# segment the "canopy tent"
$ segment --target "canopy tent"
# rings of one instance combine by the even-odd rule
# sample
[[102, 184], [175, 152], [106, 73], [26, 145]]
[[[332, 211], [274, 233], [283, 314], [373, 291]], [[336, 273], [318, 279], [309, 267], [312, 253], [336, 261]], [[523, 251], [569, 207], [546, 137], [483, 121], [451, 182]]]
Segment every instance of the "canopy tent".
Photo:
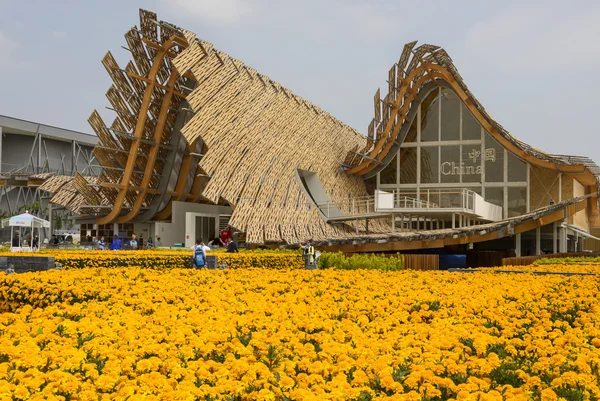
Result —
[[[8, 224], [11, 228], [11, 242], [14, 237], [13, 236], [14, 227], [19, 227], [19, 233], [21, 234], [23, 227], [31, 229], [31, 236], [29, 246], [33, 247], [34, 229], [37, 228], [39, 234], [41, 228], [50, 228], [50, 222], [46, 220], [31, 214], [27, 212], [19, 215], [14, 216], [8, 219]], [[19, 237], [19, 241], [21, 241], [21, 235]], [[20, 242], [18, 248], [20, 248]]]

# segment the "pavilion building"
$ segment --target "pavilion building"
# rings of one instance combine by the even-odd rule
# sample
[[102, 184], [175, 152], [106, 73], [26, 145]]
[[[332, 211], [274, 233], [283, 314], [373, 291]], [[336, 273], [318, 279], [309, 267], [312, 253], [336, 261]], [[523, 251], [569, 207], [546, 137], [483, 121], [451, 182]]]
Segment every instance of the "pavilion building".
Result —
[[600, 169], [589, 158], [548, 154], [519, 141], [498, 124], [470, 92], [448, 54], [439, 46], [406, 43], [398, 61], [388, 70], [388, 89], [384, 97], [378, 89], [374, 98], [374, 117], [365, 136], [280, 84], [185, 30], [158, 19], [155, 13], [140, 10], [140, 27], [134, 27], [124, 35], [132, 60], [122, 69], [109, 51], [102, 61], [113, 82], [106, 95], [116, 116], [109, 125], [95, 111], [88, 121], [98, 136], [93, 156], [103, 168], [99, 176], [53, 176], [41, 188], [54, 194], [52, 201], [79, 214], [83, 236], [129, 235], [133, 232], [162, 240], [159, 245], [191, 244], [197, 236], [208, 240], [230, 224], [249, 245], [295, 245], [311, 238], [319, 247], [347, 252], [404, 251], [464, 252], [481, 250], [525, 254], [591, 249], [599, 223], [598, 194]]

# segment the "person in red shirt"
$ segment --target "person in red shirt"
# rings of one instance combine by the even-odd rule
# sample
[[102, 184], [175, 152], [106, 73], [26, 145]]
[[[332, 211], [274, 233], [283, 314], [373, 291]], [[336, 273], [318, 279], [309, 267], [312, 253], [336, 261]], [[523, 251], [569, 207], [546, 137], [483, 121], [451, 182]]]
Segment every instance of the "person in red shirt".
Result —
[[220, 236], [221, 243], [225, 245], [228, 244], [228, 239], [233, 237], [233, 233], [230, 226], [227, 227], [227, 228], [221, 231]]

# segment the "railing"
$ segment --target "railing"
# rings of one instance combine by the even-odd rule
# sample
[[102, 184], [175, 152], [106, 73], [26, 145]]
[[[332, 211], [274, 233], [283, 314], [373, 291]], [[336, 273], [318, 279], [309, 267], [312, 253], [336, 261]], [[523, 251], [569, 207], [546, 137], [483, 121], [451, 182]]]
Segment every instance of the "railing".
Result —
[[370, 218], [393, 213], [404, 213], [439, 212], [474, 214], [485, 220], [494, 221], [501, 219], [502, 208], [485, 201], [480, 195], [471, 190], [465, 189], [424, 189], [419, 191], [411, 190], [398, 190], [386, 191], [376, 190], [375, 196], [352, 198], [343, 201], [318, 203], [317, 207], [327, 220], [349, 220], [353, 218]]
[[375, 205], [375, 196], [369, 196], [367, 197], [361, 197], [353, 198], [337, 202], [332, 202], [318, 203], [317, 205], [320, 211], [324, 214], [327, 219], [333, 219], [342, 217], [348, 215], [354, 216], [359, 215], [368, 215], [377, 213]]
[[[387, 211], [391, 209], [460, 209], [469, 212], [474, 212], [475, 208], [475, 201], [476, 193], [467, 189], [424, 189], [419, 191], [409, 190], [377, 191], [378, 201], [378, 211]], [[390, 201], [393, 195], [393, 206]]]

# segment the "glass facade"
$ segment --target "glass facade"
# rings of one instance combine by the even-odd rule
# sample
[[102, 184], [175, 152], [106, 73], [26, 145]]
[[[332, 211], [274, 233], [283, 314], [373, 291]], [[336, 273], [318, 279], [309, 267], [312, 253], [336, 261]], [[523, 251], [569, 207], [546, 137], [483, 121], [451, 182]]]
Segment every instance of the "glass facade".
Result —
[[483, 128], [456, 94], [449, 88], [437, 88], [428, 94], [420, 105], [415, 119], [396, 157], [380, 174], [379, 188], [383, 190], [398, 189], [403, 191], [413, 191], [417, 194], [429, 189], [469, 189], [483, 196], [485, 200], [503, 208], [503, 217], [507, 218], [526, 213], [528, 209], [528, 164], [507, 150], [488, 133]]

